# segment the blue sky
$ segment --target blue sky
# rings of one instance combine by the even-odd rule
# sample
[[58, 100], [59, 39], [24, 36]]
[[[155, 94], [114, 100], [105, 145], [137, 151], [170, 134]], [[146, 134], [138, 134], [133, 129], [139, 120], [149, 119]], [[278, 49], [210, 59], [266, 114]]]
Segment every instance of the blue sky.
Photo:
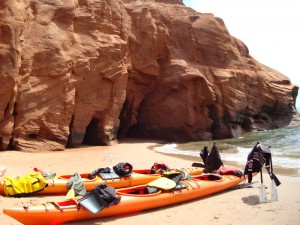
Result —
[[[243, 41], [248, 47], [251, 55], [260, 62], [280, 72], [290, 78], [291, 82], [300, 86], [300, 3], [296, 0], [221, 0], [183, 0], [185, 5], [192, 8], [201, 13], [212, 13], [216, 16], [222, 18], [231, 35]], [[300, 91], [296, 103], [297, 108], [300, 108]]]

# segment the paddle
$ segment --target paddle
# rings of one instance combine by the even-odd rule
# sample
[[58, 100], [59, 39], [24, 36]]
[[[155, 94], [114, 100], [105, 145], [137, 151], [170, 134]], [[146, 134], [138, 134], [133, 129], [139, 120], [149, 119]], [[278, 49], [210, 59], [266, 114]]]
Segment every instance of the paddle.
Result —
[[[259, 203], [263, 203], [267, 202], [267, 197], [265, 189], [263, 182], [262, 166], [260, 165], [260, 174], [261, 182], [259, 196]], [[258, 147], [259, 151], [259, 163], [261, 164], [261, 149], [259, 148]]]
[[[281, 184], [279, 180], [277, 178], [274, 174], [273, 171], [272, 156], [270, 156], [271, 170], [271, 192], [272, 190], [271, 197], [271, 201], [278, 201], [278, 196], [277, 187], [275, 186], [279, 186]], [[276, 181], [278, 182], [275, 182], [275, 177], [276, 177]]]

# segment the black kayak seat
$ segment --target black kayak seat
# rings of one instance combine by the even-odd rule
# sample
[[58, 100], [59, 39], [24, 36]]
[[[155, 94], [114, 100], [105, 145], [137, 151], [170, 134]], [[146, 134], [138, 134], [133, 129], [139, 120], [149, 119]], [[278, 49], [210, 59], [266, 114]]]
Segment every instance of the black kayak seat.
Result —
[[101, 197], [96, 189], [93, 190], [87, 194], [82, 198], [78, 200], [78, 205], [81, 206], [82, 206], [92, 213], [95, 214], [99, 213], [103, 208], [107, 207], [107, 205], [106, 203]]
[[121, 177], [114, 172], [106, 173], [102, 172], [98, 174], [100, 175], [100, 176], [103, 180], [118, 179]]

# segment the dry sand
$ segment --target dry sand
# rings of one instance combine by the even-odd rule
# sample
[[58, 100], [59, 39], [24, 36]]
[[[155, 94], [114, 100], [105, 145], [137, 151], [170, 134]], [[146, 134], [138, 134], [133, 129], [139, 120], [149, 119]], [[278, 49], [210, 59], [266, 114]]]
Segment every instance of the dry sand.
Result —
[[[128, 225], [135, 224], [164, 225], [168, 224], [177, 225], [197, 225], [201, 224], [232, 225], [248, 224], [281, 225], [285, 224], [292, 225], [300, 225], [300, 177], [295, 175], [281, 174], [276, 170], [276, 175], [282, 183], [278, 188], [279, 201], [270, 202], [270, 178], [264, 173], [264, 182], [267, 188], [268, 199], [268, 203], [259, 204], [258, 198], [260, 183], [259, 176], [254, 177], [252, 184], [244, 188], [240, 185], [229, 190], [204, 198], [184, 203], [147, 211], [135, 214], [124, 216], [68, 223], [75, 225]], [[149, 141], [133, 141], [124, 142], [108, 147], [86, 147], [57, 152], [28, 153], [12, 151], [0, 152], [0, 169], [7, 166], [7, 171], [5, 175], [22, 175], [33, 170], [34, 167], [54, 171], [58, 174], [68, 174], [90, 172], [95, 169], [108, 166], [112, 166], [120, 162], [129, 162], [136, 168], [150, 168], [154, 161], [158, 161], [165, 162], [170, 168], [183, 167], [190, 167], [193, 162], [188, 159], [174, 157], [163, 154], [157, 153], [151, 149], [156, 143]], [[39, 204], [47, 201], [64, 199], [64, 196], [59, 196], [16, 198], [4, 197], [0, 196], [0, 225], [21, 225], [18, 222], [3, 214], [2, 210], [6, 207], [10, 207]]]

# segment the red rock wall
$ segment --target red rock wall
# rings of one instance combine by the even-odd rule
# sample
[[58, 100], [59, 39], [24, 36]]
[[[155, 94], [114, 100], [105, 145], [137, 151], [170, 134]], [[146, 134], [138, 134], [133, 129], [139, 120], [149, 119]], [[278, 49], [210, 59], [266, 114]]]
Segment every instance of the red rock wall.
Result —
[[230, 35], [222, 20], [210, 14], [202, 14], [184, 6], [180, 0], [80, 0], [76, 1], [27, 0], [0, 2], [0, 132], [1, 150], [14, 149], [31, 151], [52, 150], [62, 150], [68, 147], [77, 147], [82, 144], [107, 145], [120, 137], [156, 138], [176, 141], [201, 140], [236, 136], [245, 131], [256, 129], [266, 129], [288, 125], [296, 111], [294, 105], [298, 90], [284, 75], [261, 64], [251, 57], [245, 44]]

